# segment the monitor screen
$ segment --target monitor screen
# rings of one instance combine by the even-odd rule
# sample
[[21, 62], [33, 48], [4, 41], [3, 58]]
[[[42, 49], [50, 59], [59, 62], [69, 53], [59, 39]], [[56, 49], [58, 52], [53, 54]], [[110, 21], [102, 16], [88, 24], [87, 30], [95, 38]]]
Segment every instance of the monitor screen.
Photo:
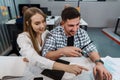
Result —
[[120, 36], [120, 24], [118, 24], [118, 27], [116, 31], [116, 34]]
[[34, 7], [40, 8], [40, 4], [19, 4], [18, 7], [20, 16], [23, 16], [22, 11], [23, 6]]

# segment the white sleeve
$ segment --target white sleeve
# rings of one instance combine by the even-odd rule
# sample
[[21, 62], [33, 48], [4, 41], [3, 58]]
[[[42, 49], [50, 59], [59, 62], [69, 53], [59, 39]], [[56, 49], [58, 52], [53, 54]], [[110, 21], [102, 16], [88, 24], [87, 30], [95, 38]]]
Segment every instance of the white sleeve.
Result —
[[27, 35], [21, 34], [20, 33], [17, 39], [17, 42], [20, 48], [20, 54], [28, 59], [30, 63], [35, 64], [33, 65], [38, 65], [40, 68], [45, 69], [52, 69], [53, 67], [54, 61], [51, 60], [46, 58], [39, 55], [38, 54], [35, 50], [34, 51], [33, 45], [30, 39]]

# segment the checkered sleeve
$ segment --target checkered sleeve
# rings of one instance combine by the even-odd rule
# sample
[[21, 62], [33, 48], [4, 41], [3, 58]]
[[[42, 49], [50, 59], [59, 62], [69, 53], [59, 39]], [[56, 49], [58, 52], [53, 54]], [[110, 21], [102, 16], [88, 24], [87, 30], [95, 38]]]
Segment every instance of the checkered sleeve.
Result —
[[[83, 50], [84, 52], [87, 53], [87, 55], [89, 55], [89, 53], [95, 51], [95, 52], [98, 52], [95, 45], [93, 43], [90, 43], [91, 42], [90, 37], [88, 35], [86, 31], [82, 31], [82, 39], [81, 39], [81, 42], [84, 47], [86, 45], [89, 44], [88, 46], [85, 47]], [[89, 43], [90, 43], [90, 44]]]
[[55, 50], [56, 50], [55, 43], [55, 39], [53, 35], [49, 33], [46, 38], [42, 51], [42, 56], [45, 56], [46, 55], [48, 51]]

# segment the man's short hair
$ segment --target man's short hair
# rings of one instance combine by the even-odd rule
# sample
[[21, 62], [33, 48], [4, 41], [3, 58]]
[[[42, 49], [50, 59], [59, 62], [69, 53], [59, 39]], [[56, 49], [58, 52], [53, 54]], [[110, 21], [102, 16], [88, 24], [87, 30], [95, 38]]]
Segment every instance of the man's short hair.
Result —
[[72, 19], [80, 17], [80, 13], [79, 12], [76, 8], [72, 7], [67, 7], [69, 8], [66, 8], [62, 11], [61, 16], [63, 21], [67, 21], [67, 19]]

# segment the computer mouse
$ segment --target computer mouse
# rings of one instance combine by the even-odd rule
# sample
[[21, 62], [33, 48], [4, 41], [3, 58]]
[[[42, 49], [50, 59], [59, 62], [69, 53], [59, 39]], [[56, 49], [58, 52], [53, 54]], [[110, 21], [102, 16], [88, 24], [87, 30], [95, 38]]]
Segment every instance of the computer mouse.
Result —
[[56, 17], [52, 16], [51, 19], [54, 19]]

